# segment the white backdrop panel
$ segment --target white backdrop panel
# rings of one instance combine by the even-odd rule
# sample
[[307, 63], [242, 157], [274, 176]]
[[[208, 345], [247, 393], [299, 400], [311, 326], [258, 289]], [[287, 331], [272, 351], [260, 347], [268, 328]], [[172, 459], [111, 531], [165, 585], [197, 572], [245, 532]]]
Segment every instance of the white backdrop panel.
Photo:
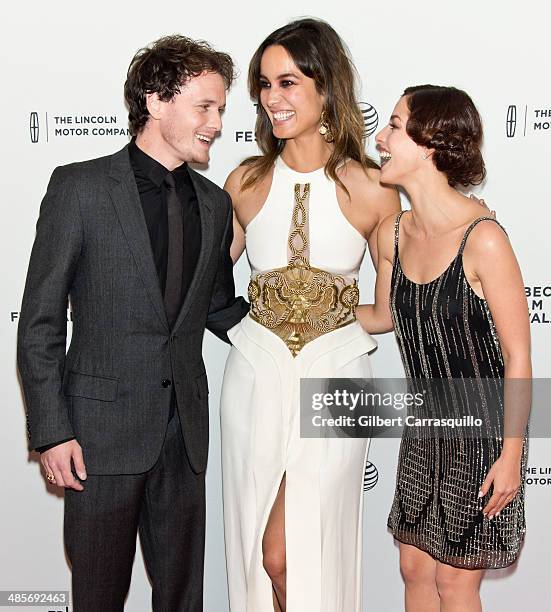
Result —
[[[68, 590], [71, 580], [62, 545], [62, 497], [46, 490], [35, 455], [26, 453], [24, 410], [14, 362], [17, 319], [39, 205], [52, 170], [58, 165], [111, 153], [127, 143], [122, 87], [130, 58], [139, 47], [173, 31], [204, 39], [233, 55], [241, 74], [229, 97], [222, 136], [216, 143], [207, 176], [221, 185], [229, 171], [257, 147], [246, 134], [254, 129], [255, 111], [246, 91], [246, 70], [253, 51], [270, 31], [292, 19], [310, 14], [328, 20], [348, 43], [362, 79], [359, 100], [374, 105], [382, 125], [405, 86], [427, 82], [456, 85], [470, 92], [482, 114], [486, 129], [485, 152], [489, 179], [480, 190], [509, 232], [523, 270], [532, 316], [534, 375], [546, 378], [551, 354], [549, 338], [551, 303], [548, 170], [551, 147], [551, 83], [549, 79], [548, 27], [551, 10], [547, 1], [486, 3], [464, 0], [460, 5], [433, 0], [347, 3], [281, 0], [277, 3], [244, 2], [221, 4], [126, 1], [81, 4], [60, 0], [54, 3], [27, 2], [5, 8], [0, 30], [0, 50], [3, 71], [1, 176], [3, 197], [1, 232], [2, 311], [0, 322], [4, 350], [0, 356], [3, 410], [0, 437], [1, 458], [0, 589]], [[548, 546], [547, 509], [551, 501], [551, 453], [548, 439], [532, 442], [527, 493], [528, 536], [519, 564], [511, 569], [490, 573], [482, 586], [488, 612], [543, 609], [547, 591], [544, 573]], [[399, 575], [397, 550], [385, 526], [393, 492], [398, 440], [375, 440], [369, 458], [379, 468], [379, 482], [365, 498], [364, 611], [402, 610], [402, 583]], [[221, 612], [228, 610], [222, 528], [218, 399], [227, 347], [208, 334], [204, 347], [211, 388], [211, 446], [207, 482], [208, 500], [205, 611]], [[373, 359], [377, 376], [400, 376], [402, 372], [394, 338], [383, 337]], [[138, 612], [149, 609], [149, 586], [139, 552], [126, 609]], [[373, 283], [372, 263], [365, 261], [360, 284], [364, 300], [371, 299]], [[244, 257], [236, 266], [236, 286], [245, 293], [249, 269]], [[89, 117], [104, 118], [105, 124], [85, 124]], [[111, 133], [92, 132], [93, 128], [108, 129]]]

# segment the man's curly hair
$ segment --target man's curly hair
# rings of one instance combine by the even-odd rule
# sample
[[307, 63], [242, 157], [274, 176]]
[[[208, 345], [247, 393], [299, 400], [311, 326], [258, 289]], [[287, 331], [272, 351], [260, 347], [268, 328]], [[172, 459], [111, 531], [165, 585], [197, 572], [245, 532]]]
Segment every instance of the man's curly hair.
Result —
[[150, 45], [139, 50], [130, 63], [124, 88], [124, 95], [129, 111], [129, 128], [133, 137], [139, 134], [143, 129], [149, 118], [145, 95], [156, 92], [161, 100], [168, 101], [180, 92], [180, 88], [191, 78], [206, 72], [218, 73], [223, 78], [226, 89], [229, 89], [235, 77], [233, 61], [228, 54], [216, 51], [205, 41], [195, 40], [179, 35], [171, 35], [159, 39]]

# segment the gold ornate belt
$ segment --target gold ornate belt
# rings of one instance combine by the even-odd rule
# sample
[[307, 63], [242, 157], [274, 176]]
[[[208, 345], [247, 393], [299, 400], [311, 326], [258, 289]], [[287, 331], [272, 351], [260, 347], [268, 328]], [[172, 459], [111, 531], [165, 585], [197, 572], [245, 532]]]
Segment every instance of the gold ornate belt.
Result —
[[249, 315], [256, 321], [272, 331], [282, 339], [294, 356], [310, 341], [324, 334], [337, 329], [355, 321], [355, 309], [359, 302], [359, 292], [356, 280], [343, 277], [309, 266], [308, 212], [309, 184], [304, 185], [304, 190], [302, 194], [298, 183], [295, 187], [295, 203], [288, 243], [289, 262], [287, 266], [257, 274], [249, 283], [248, 294], [251, 306]]

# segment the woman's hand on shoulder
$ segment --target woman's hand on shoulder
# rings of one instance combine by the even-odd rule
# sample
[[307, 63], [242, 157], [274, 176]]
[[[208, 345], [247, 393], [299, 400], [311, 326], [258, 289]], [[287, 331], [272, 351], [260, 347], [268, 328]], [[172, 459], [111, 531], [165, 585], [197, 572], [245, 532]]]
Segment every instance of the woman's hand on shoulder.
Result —
[[486, 202], [484, 198], [479, 198], [474, 194], [470, 194], [470, 199], [471, 199], [480, 205], [486, 212], [487, 210], [488, 216], [495, 218], [496, 218], [496, 211], [494, 210], [490, 210], [490, 209]]

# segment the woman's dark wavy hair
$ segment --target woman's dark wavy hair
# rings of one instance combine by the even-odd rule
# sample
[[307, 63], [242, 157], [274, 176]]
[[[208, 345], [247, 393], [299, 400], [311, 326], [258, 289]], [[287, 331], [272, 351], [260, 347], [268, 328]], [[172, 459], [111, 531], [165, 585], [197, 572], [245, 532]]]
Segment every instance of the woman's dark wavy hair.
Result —
[[215, 72], [222, 76], [226, 89], [229, 89], [234, 79], [234, 67], [232, 59], [228, 54], [216, 51], [205, 41], [195, 40], [179, 35], [171, 35], [159, 39], [150, 45], [139, 50], [130, 63], [124, 88], [124, 95], [129, 111], [129, 126], [131, 134], [135, 136], [142, 131], [149, 118], [146, 102], [146, 94], [158, 93], [161, 100], [169, 101], [180, 92], [180, 88], [191, 78], [205, 72]]
[[466, 92], [453, 87], [426, 85], [407, 87], [403, 94], [407, 99], [407, 103], [410, 113], [406, 127], [407, 133], [417, 144], [434, 150], [432, 159], [437, 169], [446, 175], [450, 186], [461, 185], [465, 187], [480, 184], [486, 176], [485, 164], [480, 150], [483, 138], [483, 130], [480, 116], [472, 100]]
[[257, 142], [263, 155], [248, 158], [241, 164], [249, 166], [241, 189], [251, 188], [267, 174], [284, 148], [285, 140], [274, 137], [271, 121], [260, 103], [260, 68], [263, 52], [272, 45], [280, 45], [287, 51], [301, 72], [314, 80], [318, 92], [326, 96], [325, 113], [334, 137], [334, 148], [325, 168], [325, 174], [346, 190], [335, 171], [348, 157], [359, 162], [364, 169], [380, 167], [365, 154], [365, 130], [363, 116], [357, 102], [356, 89], [356, 71], [347, 48], [335, 30], [326, 22], [311, 17], [294, 21], [274, 31], [261, 43], [250, 62], [248, 78], [248, 85], [251, 98], [259, 104], [255, 130]]

